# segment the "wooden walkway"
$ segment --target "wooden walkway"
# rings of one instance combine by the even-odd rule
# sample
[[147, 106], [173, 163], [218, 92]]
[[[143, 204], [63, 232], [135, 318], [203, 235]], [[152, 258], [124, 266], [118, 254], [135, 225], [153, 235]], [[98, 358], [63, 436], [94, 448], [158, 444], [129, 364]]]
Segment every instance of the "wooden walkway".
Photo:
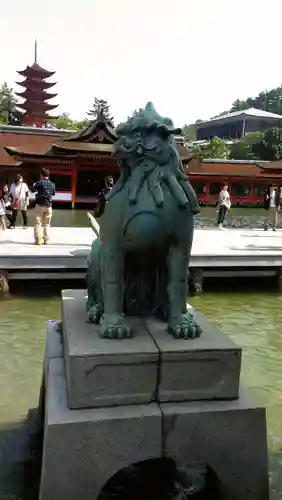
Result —
[[[28, 279], [45, 278], [47, 274], [50, 279], [71, 278], [83, 277], [86, 269], [86, 259], [94, 234], [91, 228], [53, 228], [51, 230], [50, 245], [37, 247], [33, 243], [33, 228], [0, 231], [0, 273], [7, 273], [10, 279]], [[197, 229], [195, 233], [191, 259], [191, 269], [202, 269], [205, 276], [238, 275], [248, 276], [277, 274], [282, 268], [282, 231], [274, 232], [270, 231], [230, 229], [223, 230], [213, 229]]]

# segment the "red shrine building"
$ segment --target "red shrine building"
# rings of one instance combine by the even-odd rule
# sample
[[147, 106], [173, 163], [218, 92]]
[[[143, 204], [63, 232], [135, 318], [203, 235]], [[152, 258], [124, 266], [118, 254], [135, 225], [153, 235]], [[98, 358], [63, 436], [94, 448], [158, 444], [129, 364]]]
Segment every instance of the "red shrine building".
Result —
[[[56, 184], [56, 194], [55, 201], [68, 203], [73, 207], [82, 203], [93, 204], [97, 202], [97, 194], [104, 185], [104, 179], [108, 174], [116, 178], [119, 173], [117, 162], [113, 155], [116, 138], [115, 130], [103, 121], [91, 121], [84, 129], [77, 131], [61, 130], [45, 126], [52, 117], [48, 113], [58, 106], [47, 102], [57, 96], [47, 91], [56, 85], [48, 80], [56, 73], [46, 70], [37, 63], [37, 46], [35, 46], [35, 56], [34, 63], [23, 71], [17, 72], [25, 79], [17, 83], [24, 88], [23, 92], [16, 94], [25, 100], [19, 106], [24, 112], [22, 116], [22, 126], [0, 125], [0, 186], [6, 183], [11, 184], [17, 173], [21, 173], [28, 185], [32, 185], [38, 178], [42, 167], [47, 167], [50, 171], [52, 181]], [[233, 204], [262, 204], [264, 190], [271, 182], [282, 186], [282, 162], [262, 162], [226, 160], [199, 160], [192, 158], [186, 148], [182, 137], [176, 137], [178, 150], [185, 169], [201, 203], [206, 204], [216, 203], [219, 190], [224, 182], [228, 182]]]
[[[84, 129], [77, 131], [68, 131], [44, 128], [0, 126], [0, 166], [0, 181], [10, 183], [17, 173], [21, 172], [28, 185], [32, 185], [38, 177], [42, 167], [47, 167], [50, 171], [51, 180], [55, 182], [57, 191], [55, 201], [71, 203], [73, 207], [80, 203], [96, 203], [98, 193], [104, 185], [104, 180], [107, 175], [112, 175], [115, 179], [119, 173], [117, 161], [113, 155], [116, 138], [115, 130], [103, 121], [93, 121]], [[183, 138], [176, 138], [179, 152], [183, 162], [188, 161], [188, 155], [183, 143]], [[1, 154], [1, 143], [4, 147]]]

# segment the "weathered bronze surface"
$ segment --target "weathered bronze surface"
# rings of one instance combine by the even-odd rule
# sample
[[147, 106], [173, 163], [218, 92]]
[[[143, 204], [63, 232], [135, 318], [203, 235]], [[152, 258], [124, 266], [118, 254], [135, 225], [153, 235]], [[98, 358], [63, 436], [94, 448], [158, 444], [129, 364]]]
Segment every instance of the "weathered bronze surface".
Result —
[[99, 237], [93, 241], [90, 256], [87, 276], [88, 296], [87, 308], [89, 321], [101, 324], [101, 336], [107, 338], [124, 338], [132, 336], [132, 332], [126, 320], [126, 315], [160, 315], [168, 324], [167, 330], [177, 338], [194, 338], [200, 335], [201, 329], [186, 308], [188, 271], [194, 228], [194, 214], [198, 213], [199, 209], [195, 193], [186, 176], [175, 144], [174, 135], [181, 131], [174, 129], [171, 119], [160, 117], [152, 103], [148, 103], [145, 109], [118, 126], [115, 153], [120, 165], [120, 177], [109, 194], [104, 214], [100, 219], [100, 229], [91, 225]]

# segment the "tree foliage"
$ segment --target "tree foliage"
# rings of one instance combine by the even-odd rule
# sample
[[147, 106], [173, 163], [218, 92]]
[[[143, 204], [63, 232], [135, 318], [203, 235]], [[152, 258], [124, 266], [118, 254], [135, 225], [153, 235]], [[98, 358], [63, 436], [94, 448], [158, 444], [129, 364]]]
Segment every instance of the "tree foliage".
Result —
[[191, 154], [194, 158], [203, 159], [229, 159], [229, 149], [225, 142], [217, 137], [213, 137], [209, 143], [203, 145], [199, 144], [193, 145], [190, 149]]
[[203, 151], [204, 155], [205, 158], [226, 159], [229, 157], [229, 151], [228, 147], [225, 143], [224, 141], [217, 137], [213, 137], [207, 146], [205, 146]]
[[17, 109], [18, 102], [15, 96], [12, 87], [11, 89], [5, 81], [0, 88], [0, 123], [4, 124], [15, 125], [20, 125], [21, 117], [21, 113]]
[[258, 159], [268, 161], [275, 161], [281, 159], [282, 155], [282, 130], [276, 127], [275, 127], [265, 132], [260, 140], [252, 145], [252, 149], [255, 159]]
[[196, 130], [196, 126], [192, 124], [193, 125], [186, 125], [186, 124], [182, 127], [182, 131], [185, 142], [189, 142], [196, 141], [197, 137]]
[[85, 127], [89, 122], [88, 120], [78, 121], [74, 120], [70, 117], [69, 113], [62, 113], [59, 117], [51, 122], [53, 126], [59, 129], [72, 130], [79, 130]]
[[249, 97], [245, 100], [241, 100], [239, 99], [235, 100], [231, 107], [230, 112], [235, 111], [246, 109], [252, 107], [263, 110], [282, 115], [282, 84], [278, 87], [273, 89], [267, 90], [260, 92], [257, 96], [253, 97]]
[[113, 127], [114, 127], [114, 119], [112, 115], [111, 116], [110, 106], [107, 101], [103, 99], [95, 98], [94, 102], [92, 107], [87, 114], [93, 119], [99, 121], [104, 121], [109, 125]]
[[229, 151], [230, 149], [230, 158], [238, 160], [255, 160], [256, 158], [253, 149], [253, 145], [259, 142], [263, 139], [263, 133], [259, 132], [248, 133], [247, 135], [230, 146]]

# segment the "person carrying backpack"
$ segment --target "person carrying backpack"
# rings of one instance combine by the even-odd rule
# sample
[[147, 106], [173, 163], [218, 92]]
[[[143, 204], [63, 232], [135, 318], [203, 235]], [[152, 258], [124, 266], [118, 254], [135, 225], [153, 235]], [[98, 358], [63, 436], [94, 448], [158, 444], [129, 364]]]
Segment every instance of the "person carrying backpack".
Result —
[[35, 215], [34, 236], [36, 245], [47, 244], [49, 240], [49, 231], [51, 223], [52, 215], [52, 200], [55, 195], [56, 191], [54, 183], [50, 181], [49, 177], [50, 173], [48, 169], [42, 167], [41, 173], [40, 180], [35, 183], [33, 187], [33, 191], [36, 192], [35, 201]]

